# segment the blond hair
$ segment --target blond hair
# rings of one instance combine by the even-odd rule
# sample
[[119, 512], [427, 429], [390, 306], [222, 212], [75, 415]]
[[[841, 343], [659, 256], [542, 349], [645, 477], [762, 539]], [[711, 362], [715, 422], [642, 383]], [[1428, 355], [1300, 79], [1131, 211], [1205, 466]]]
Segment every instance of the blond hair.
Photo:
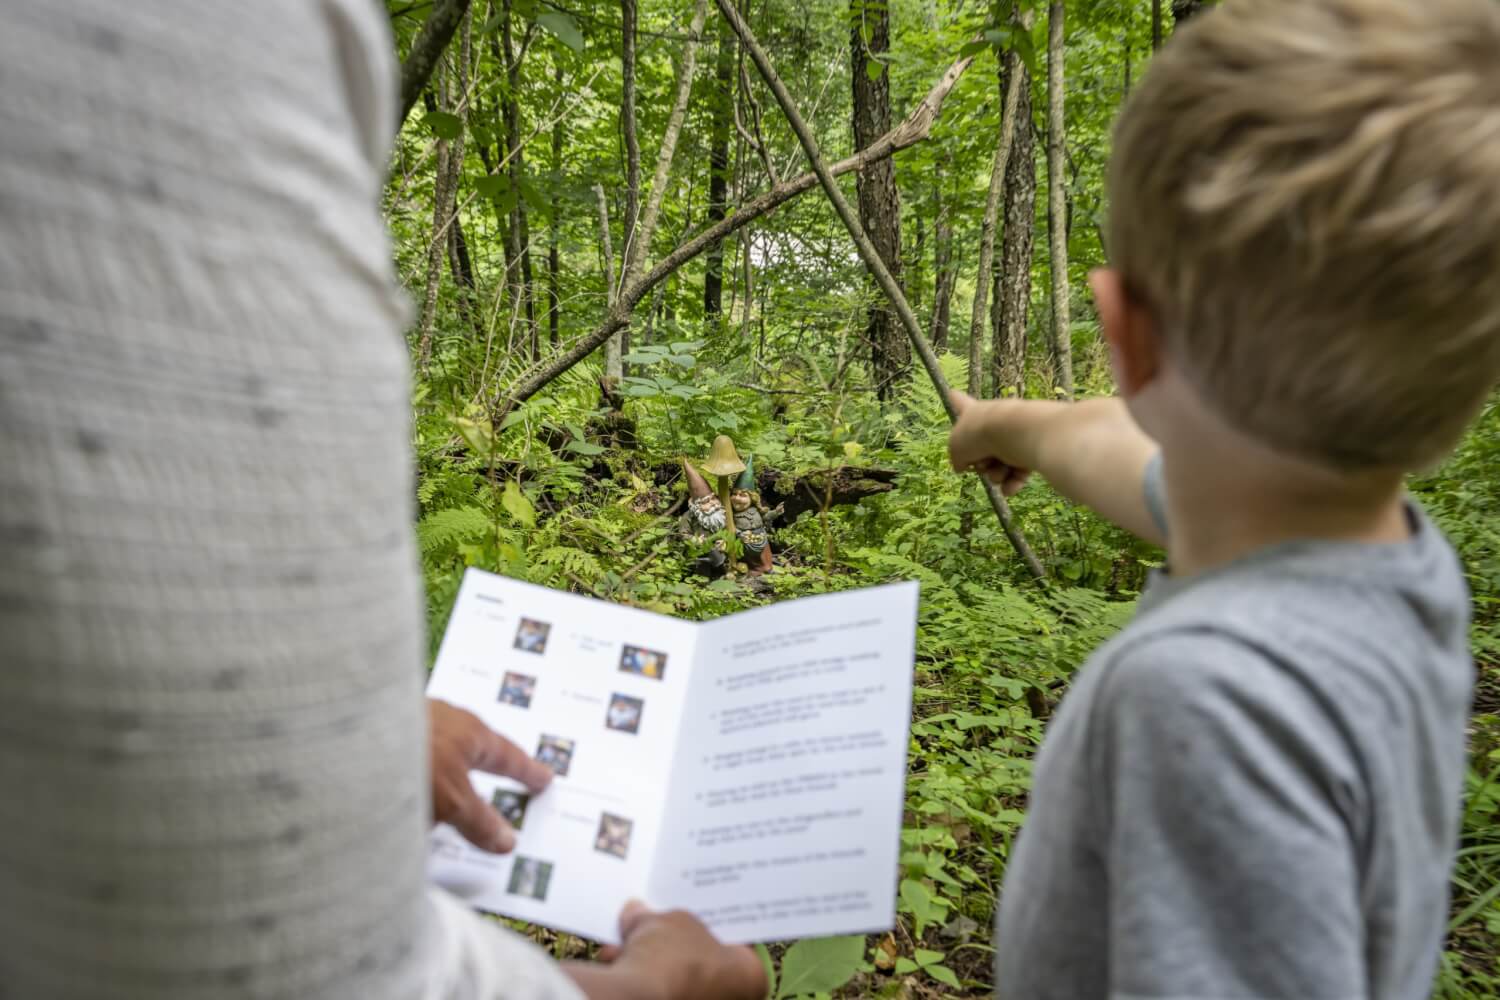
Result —
[[1111, 171], [1110, 251], [1130, 290], [1154, 310], [1169, 354], [1212, 407], [1234, 426], [1269, 445], [1342, 468], [1420, 467], [1450, 450], [1500, 375], [1500, 4], [1490, 0], [1229, 0], [1195, 21], [1164, 49], [1120, 116]]

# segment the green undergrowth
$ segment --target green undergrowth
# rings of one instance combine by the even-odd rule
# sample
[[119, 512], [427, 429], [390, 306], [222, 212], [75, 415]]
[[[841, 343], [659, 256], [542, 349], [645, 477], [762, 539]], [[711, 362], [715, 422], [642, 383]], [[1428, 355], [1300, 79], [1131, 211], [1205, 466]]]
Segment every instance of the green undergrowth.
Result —
[[[691, 367], [670, 350], [638, 359], [641, 372], [662, 375], [627, 406], [640, 436], [636, 447], [623, 451], [595, 445], [597, 391], [592, 372], [572, 373], [514, 415], [494, 434], [476, 406], [425, 396], [417, 400], [419, 537], [434, 649], [466, 565], [691, 619], [719, 616], [772, 600], [907, 579], [921, 582], [913, 714], [898, 896], [899, 924], [891, 935], [776, 944], [764, 952], [779, 976], [775, 996], [899, 997], [980, 996], [990, 992], [995, 893], [1025, 813], [1032, 759], [1049, 715], [1087, 654], [1129, 619], [1138, 593], [1160, 555], [1036, 483], [1015, 499], [1015, 513], [1055, 580], [1047, 589], [1032, 583], [976, 491], [946, 469], [944, 418], [932, 392], [917, 385], [882, 410], [868, 403], [784, 408], [774, 414], [711, 373], [697, 372], [698, 390], [669, 391]], [[1448, 1000], [1494, 996], [1500, 987], [1500, 686], [1495, 683], [1497, 599], [1500, 595], [1500, 497], [1492, 470], [1500, 465], [1500, 415], [1493, 405], [1454, 460], [1413, 486], [1465, 558], [1476, 598], [1475, 646], [1484, 669], [1473, 735], [1474, 765], [1454, 897], [1454, 923], [1436, 994]], [[794, 473], [863, 463], [899, 471], [894, 492], [802, 518], [777, 534], [779, 567], [760, 588], [694, 579], [671, 511], [683, 494], [680, 482], [656, 483], [649, 470], [683, 454], [704, 455], [713, 434], [726, 428], [760, 461]], [[577, 939], [531, 930], [562, 958], [588, 953]], [[737, 411], [732, 429], [720, 417]]]

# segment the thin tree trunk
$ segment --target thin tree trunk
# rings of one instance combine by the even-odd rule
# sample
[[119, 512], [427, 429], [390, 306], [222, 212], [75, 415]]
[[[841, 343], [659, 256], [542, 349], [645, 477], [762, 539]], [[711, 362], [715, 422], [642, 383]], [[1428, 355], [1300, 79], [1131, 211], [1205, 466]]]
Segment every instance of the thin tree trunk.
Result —
[[[636, 303], [659, 283], [705, 251], [716, 242], [722, 241], [821, 183], [818, 175], [812, 171], [782, 182], [737, 207], [735, 213], [695, 234], [660, 260], [635, 283], [621, 292], [599, 325], [557, 355], [531, 367], [495, 397], [489, 418], [497, 425], [514, 408], [533, 397], [550, 382], [584, 360], [630, 322], [630, 314]], [[954, 61], [904, 121], [875, 144], [828, 167], [834, 177], [863, 169], [871, 163], [925, 140], [948, 95], [974, 59], [970, 55]], [[602, 204], [602, 187], [595, 186]]]
[[511, 0], [503, 0], [500, 13], [500, 47], [503, 54], [507, 85], [502, 108], [506, 138], [506, 154], [511, 202], [506, 228], [507, 283], [511, 293], [511, 314], [521, 325], [522, 339], [533, 361], [541, 357], [535, 314], [533, 277], [530, 256], [529, 226], [525, 204], [521, 194], [525, 173], [525, 161], [521, 127], [520, 84], [521, 59], [514, 42]]
[[449, 188], [454, 207], [449, 224], [448, 243], [451, 273], [458, 288], [458, 302], [463, 321], [474, 331], [476, 339], [483, 340], [484, 329], [478, 306], [477, 286], [467, 243], [457, 209], [457, 194], [462, 174], [465, 143], [470, 115], [469, 98], [469, 75], [473, 64], [472, 33], [472, 9], [465, 13], [462, 28], [455, 112], [460, 120], [460, 133], [449, 156]]
[[1071, 399], [1074, 393], [1070, 314], [1065, 163], [1066, 148], [1065, 101], [1065, 0], [1052, 0], [1049, 13], [1048, 78], [1048, 156], [1049, 222], [1052, 320], [1051, 332], [1054, 361], [1054, 383], [1064, 398]]
[[[559, 195], [557, 189], [562, 167], [563, 131], [563, 116], [558, 116], [552, 128], [551, 158], [552, 186], [548, 241], [548, 308], [549, 348], [556, 350], [560, 339], [560, 297], [559, 284], [560, 262], [560, 235], [561, 217]], [[554, 78], [558, 95], [563, 91], [563, 68], [559, 63], [555, 68]]]
[[[729, 0], [715, 0], [721, 13], [730, 22], [772, 92], [799, 141], [822, 187], [854, 242], [867, 268], [871, 271], [897, 313], [912, 348], [920, 358], [951, 420], [957, 420], [957, 410], [937, 357], [926, 340], [898, 282], [881, 257], [878, 249], [864, 230], [854, 210], [845, 198], [831, 170], [822, 157], [814, 137], [762, 48]], [[1041, 582], [1046, 578], [1045, 571], [1015, 523], [1008, 504], [995, 484], [985, 478], [984, 487], [1004, 531], [1029, 571]]]
[[645, 207], [632, 239], [628, 240], [627, 261], [624, 281], [630, 283], [637, 279], [649, 255], [649, 248], [659, 220], [661, 207], [667, 190], [671, 168], [686, 112], [696, 68], [696, 54], [707, 13], [707, 0], [697, 0], [689, 30], [689, 37], [683, 45], [675, 95], [659, 151]]
[[[1016, 52], [1008, 52], [1002, 61], [1006, 80], [1000, 129], [993, 158], [988, 192], [981, 226], [980, 243], [974, 300], [971, 311], [969, 368], [971, 385], [977, 386], [980, 374], [983, 370], [982, 351], [986, 318], [987, 299], [992, 283], [996, 226], [1005, 197], [1005, 184], [1016, 133], [1020, 100], [1021, 84], [1025, 77], [1025, 68]], [[1020, 20], [1020, 30], [1030, 31], [1030, 15], [1028, 11]]]
[[[637, 9], [636, 0], [620, 0], [622, 23], [621, 57], [622, 61], [622, 102], [620, 124], [626, 157], [624, 204], [622, 223], [621, 262], [619, 282], [613, 299], [617, 300], [625, 284], [625, 275], [631, 255], [639, 212], [640, 176], [640, 154], [636, 107], [636, 53]], [[628, 325], [622, 325], [615, 335], [611, 350], [606, 353], [605, 382], [606, 395], [616, 399], [615, 390], [624, 375], [623, 356], [627, 349]]]
[[[707, 220], [710, 227], [726, 217], [729, 173], [729, 140], [733, 122], [735, 93], [734, 79], [735, 61], [735, 40], [727, 26], [720, 22], [709, 152], [709, 199]], [[722, 314], [723, 268], [723, 243], [719, 240], [708, 250], [703, 289], [704, 316], [715, 323]]]
[[[851, 63], [853, 102], [853, 134], [855, 150], [862, 150], [890, 129], [890, 77], [879, 58], [888, 52], [890, 39], [889, 5], [850, 0], [852, 18], [851, 39]], [[882, 160], [856, 177], [861, 226], [869, 234], [882, 260], [898, 283], [901, 279], [900, 201], [892, 162]], [[911, 350], [889, 303], [878, 299], [870, 306], [867, 333], [871, 354], [871, 372], [879, 400], [890, 398], [896, 383], [906, 375], [911, 365]]]
[[1025, 395], [1025, 369], [1031, 286], [1031, 270], [1035, 225], [1036, 180], [1035, 141], [1033, 129], [1030, 79], [1024, 69], [1011, 75], [1011, 79], [1018, 79], [1017, 123], [1006, 183], [1004, 236], [994, 314], [992, 366], [995, 373], [994, 396], [1000, 396], [1010, 387], [1018, 398]]
[[947, 351], [948, 343], [953, 282], [952, 245], [953, 238], [952, 205], [948, 200], [942, 198], [941, 188], [939, 184], [937, 188], [939, 201], [934, 238], [934, 260], [935, 282], [933, 307], [931, 317], [930, 336], [935, 350], [941, 353]]
[[1160, 49], [1163, 41], [1162, 0], [1152, 0], [1152, 51], [1156, 52]]
[[[613, 317], [616, 298], [612, 243], [607, 198], [602, 184], [595, 184], [594, 191], [596, 195], [607, 309]], [[621, 343], [617, 336], [610, 335], [605, 344], [605, 381], [608, 386], [617, 385], [622, 378]], [[615, 330], [623, 328], [623, 322]]]
[[911, 256], [902, 286], [908, 291], [908, 298], [914, 310], [921, 310], [921, 294], [926, 281], [924, 270], [926, 243], [926, 221], [922, 216], [920, 202], [914, 200], [914, 236]]
[[432, 10], [415, 39], [401, 68], [400, 93], [397, 122], [398, 129], [403, 123], [426, 87], [453, 35], [468, 12], [470, 0], [436, 0]]

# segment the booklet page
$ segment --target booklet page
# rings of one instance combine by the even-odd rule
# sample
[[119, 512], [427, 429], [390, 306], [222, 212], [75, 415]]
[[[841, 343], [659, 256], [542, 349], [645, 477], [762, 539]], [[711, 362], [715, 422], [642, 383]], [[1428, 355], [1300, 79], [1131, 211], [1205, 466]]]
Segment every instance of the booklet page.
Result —
[[557, 775], [546, 791], [530, 797], [518, 783], [478, 772], [470, 774], [477, 790], [517, 827], [517, 848], [508, 855], [493, 855], [470, 846], [450, 827], [435, 830], [430, 878], [480, 909], [609, 942], [617, 941], [616, 917], [629, 898], [644, 898], [666, 802], [668, 768], [677, 752], [677, 734], [690, 678], [697, 624], [547, 589], [472, 569], [466, 573], [429, 682], [428, 695], [473, 711], [490, 727], [552, 767]]
[[647, 899], [658, 907], [687, 909], [700, 916], [725, 942], [742, 943], [882, 930], [893, 926], [910, 710], [918, 586], [906, 583], [808, 598], [745, 612], [703, 625], [693, 676]]

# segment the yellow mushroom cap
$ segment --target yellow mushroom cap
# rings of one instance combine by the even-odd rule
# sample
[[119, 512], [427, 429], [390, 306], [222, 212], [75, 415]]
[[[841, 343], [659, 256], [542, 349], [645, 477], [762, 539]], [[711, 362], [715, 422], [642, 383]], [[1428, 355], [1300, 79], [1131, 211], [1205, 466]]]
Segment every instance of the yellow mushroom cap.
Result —
[[705, 471], [715, 476], [735, 476], [746, 468], [745, 464], [738, 455], [732, 439], [726, 435], [719, 435], [713, 443], [709, 459], [701, 466]]

